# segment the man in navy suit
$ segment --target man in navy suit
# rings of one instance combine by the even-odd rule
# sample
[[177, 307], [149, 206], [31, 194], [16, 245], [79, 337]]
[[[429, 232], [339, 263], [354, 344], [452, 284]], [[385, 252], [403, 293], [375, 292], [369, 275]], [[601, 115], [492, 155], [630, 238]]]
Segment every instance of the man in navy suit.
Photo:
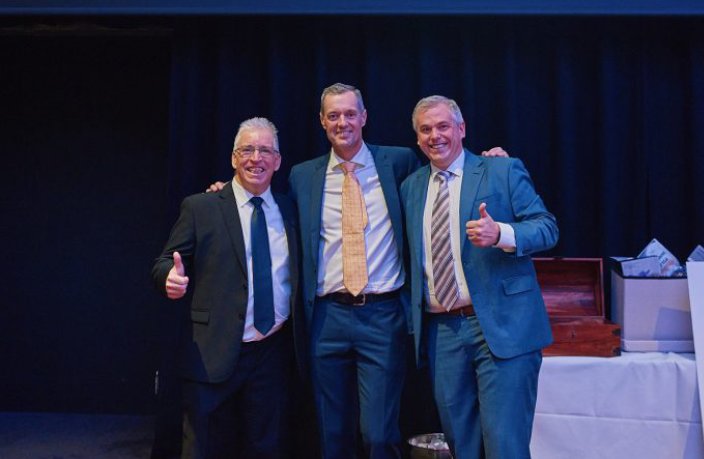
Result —
[[[321, 98], [320, 121], [331, 144], [330, 151], [319, 157], [294, 166], [289, 177], [290, 193], [298, 206], [302, 251], [303, 270], [302, 285], [304, 310], [310, 336], [311, 371], [323, 458], [340, 459], [356, 457], [356, 436], [360, 429], [364, 446], [370, 458], [399, 458], [401, 438], [398, 425], [400, 402], [405, 370], [405, 343], [409, 330], [401, 294], [405, 279], [403, 264], [403, 227], [398, 189], [402, 181], [420, 165], [414, 152], [409, 148], [377, 146], [365, 143], [361, 134], [368, 117], [360, 91], [351, 86], [338, 83], [324, 89]], [[364, 238], [368, 282], [359, 294], [350, 293], [343, 282], [342, 237], [342, 191], [344, 176], [341, 165], [344, 161], [354, 163], [368, 217]]]
[[555, 217], [547, 211], [521, 161], [513, 158], [483, 158], [464, 149], [465, 126], [460, 109], [453, 100], [440, 96], [432, 96], [418, 101], [412, 117], [418, 144], [431, 163], [406, 179], [401, 188], [410, 252], [411, 307], [415, 337], [416, 357], [420, 361], [427, 357], [436, 401], [443, 429], [456, 459], [498, 458], [503, 459], [530, 458], [529, 446], [537, 392], [538, 373], [542, 360], [541, 349], [552, 341], [548, 318], [530, 255], [554, 246], [559, 238]]
[[[295, 343], [297, 353], [303, 353], [299, 322], [303, 318], [297, 313], [298, 241], [295, 207], [286, 196], [270, 192], [271, 179], [281, 162], [276, 127], [265, 118], [252, 118], [242, 123], [235, 138], [232, 160], [235, 176], [220, 192], [189, 196], [183, 201], [180, 214], [162, 254], [156, 261], [152, 273], [156, 287], [172, 300], [181, 299], [192, 289], [190, 307], [177, 308], [174, 312], [183, 316], [184, 329], [181, 347], [181, 371], [184, 382], [184, 436], [182, 458], [218, 458], [223, 457], [276, 458], [289, 457], [289, 410], [291, 383], [292, 349]], [[255, 270], [254, 262], [261, 263], [267, 268]], [[267, 253], [267, 257], [253, 256], [257, 253]]]

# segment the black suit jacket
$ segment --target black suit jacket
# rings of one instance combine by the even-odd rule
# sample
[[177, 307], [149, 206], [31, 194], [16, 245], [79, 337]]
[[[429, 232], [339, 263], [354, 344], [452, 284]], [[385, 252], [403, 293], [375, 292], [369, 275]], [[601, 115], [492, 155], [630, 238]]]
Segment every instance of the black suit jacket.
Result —
[[[184, 378], [195, 381], [215, 383], [227, 380], [235, 369], [243, 334], [248, 295], [247, 269], [243, 234], [232, 186], [229, 181], [221, 191], [214, 193], [205, 193], [189, 196], [182, 203], [180, 216], [172, 229], [169, 239], [161, 255], [156, 259], [152, 272], [156, 287], [165, 295], [165, 282], [173, 263], [173, 252], [178, 251], [182, 257], [189, 283], [190, 308], [185, 308], [186, 301], [179, 301], [177, 307], [183, 318], [181, 373]], [[292, 324], [299, 370], [305, 372], [303, 367], [305, 352], [298, 289], [298, 238], [295, 206], [286, 195], [273, 194], [283, 218], [288, 244], [291, 282], [290, 315], [289, 320]]]

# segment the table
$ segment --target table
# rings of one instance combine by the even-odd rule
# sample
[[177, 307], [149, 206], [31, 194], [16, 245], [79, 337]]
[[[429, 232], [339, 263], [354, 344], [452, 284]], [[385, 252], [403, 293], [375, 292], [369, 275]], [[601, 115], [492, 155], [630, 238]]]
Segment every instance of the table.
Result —
[[618, 357], [605, 358], [593, 357], [545, 357], [540, 371], [537, 403], [531, 447], [533, 459], [704, 459], [704, 444], [694, 354], [654, 353], [624, 353]]

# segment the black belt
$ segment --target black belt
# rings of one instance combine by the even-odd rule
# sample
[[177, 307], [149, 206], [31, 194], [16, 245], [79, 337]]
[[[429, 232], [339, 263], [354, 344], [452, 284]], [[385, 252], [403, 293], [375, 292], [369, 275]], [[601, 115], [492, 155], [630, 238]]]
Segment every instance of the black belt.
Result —
[[348, 292], [335, 292], [319, 297], [321, 299], [347, 305], [361, 306], [367, 303], [370, 303], [398, 298], [400, 289], [398, 289], [393, 291], [381, 293], [369, 293], [365, 294], [363, 293], [355, 296]]

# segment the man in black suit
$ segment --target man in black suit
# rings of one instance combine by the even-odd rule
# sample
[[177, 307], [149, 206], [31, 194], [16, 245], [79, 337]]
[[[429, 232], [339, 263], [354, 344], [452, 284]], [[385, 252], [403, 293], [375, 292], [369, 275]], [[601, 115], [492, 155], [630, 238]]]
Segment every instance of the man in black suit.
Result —
[[181, 373], [184, 383], [184, 436], [182, 458], [246, 457], [278, 458], [287, 456], [289, 447], [289, 414], [293, 344], [302, 346], [304, 341], [296, 336], [303, 331], [296, 324], [300, 317], [296, 310], [298, 267], [296, 217], [294, 206], [285, 196], [271, 193], [270, 180], [281, 163], [276, 127], [265, 118], [253, 118], [242, 122], [235, 139], [232, 161], [235, 177], [219, 192], [189, 196], [182, 203], [180, 216], [161, 255], [156, 261], [152, 273], [157, 288], [170, 299], [181, 299], [192, 289], [190, 308], [178, 308], [185, 325], [181, 347]]

